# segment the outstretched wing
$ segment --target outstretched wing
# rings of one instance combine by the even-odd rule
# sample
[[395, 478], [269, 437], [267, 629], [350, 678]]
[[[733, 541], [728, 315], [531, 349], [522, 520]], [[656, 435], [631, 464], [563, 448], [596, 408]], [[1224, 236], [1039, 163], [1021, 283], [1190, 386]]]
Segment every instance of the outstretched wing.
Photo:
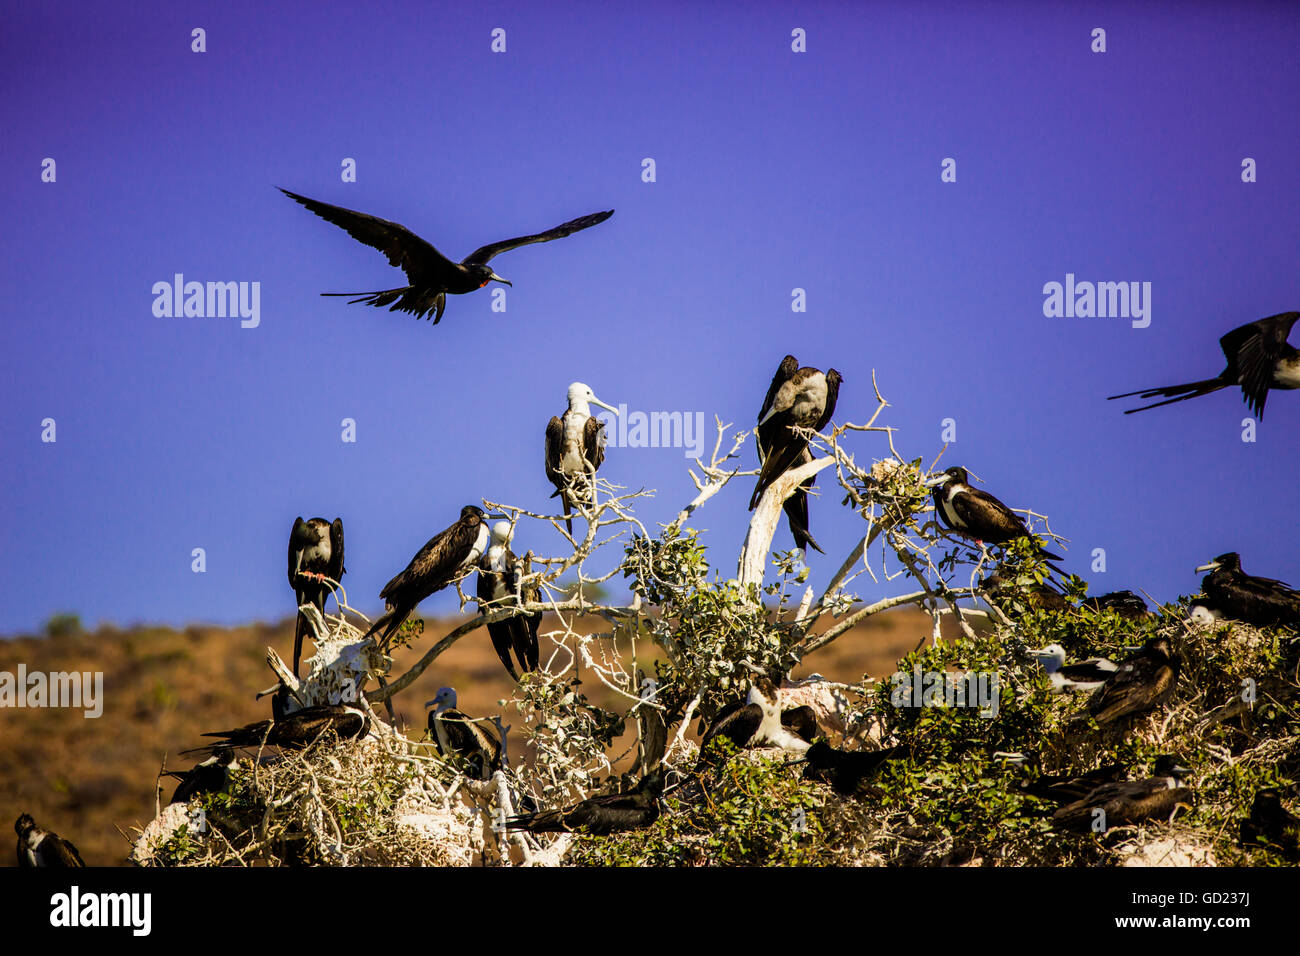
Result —
[[576, 218], [542, 233], [500, 241], [483, 246], [473, 252], [463, 261], [463, 265], [478, 265], [485, 264], [498, 254], [528, 244], [547, 241], [568, 236], [575, 232], [591, 227], [603, 222], [613, 215], [613, 209]]
[[1300, 316], [1296, 311], [1267, 317], [1233, 330], [1222, 337], [1220, 343], [1230, 366], [1237, 369], [1244, 399], [1252, 412], [1261, 419], [1276, 363], [1288, 350], [1287, 339], [1294, 324]]
[[457, 272], [455, 265], [429, 243], [401, 225], [378, 217], [315, 200], [281, 189], [288, 196], [322, 218], [342, 228], [355, 239], [380, 251], [386, 256], [390, 265], [400, 267], [413, 282], [449, 277]]

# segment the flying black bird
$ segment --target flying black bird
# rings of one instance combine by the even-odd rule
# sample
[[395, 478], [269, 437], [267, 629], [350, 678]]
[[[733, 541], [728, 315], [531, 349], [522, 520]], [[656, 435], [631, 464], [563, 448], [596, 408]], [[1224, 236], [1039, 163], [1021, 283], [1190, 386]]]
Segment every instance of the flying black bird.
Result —
[[809, 744], [784, 727], [775, 683], [767, 677], [758, 675], [753, 682], [744, 705], [733, 705], [720, 712], [701, 740], [700, 751], [702, 756], [712, 741], [719, 736], [725, 737], [739, 748], [766, 746], [775, 746], [798, 752], [807, 751]]
[[187, 803], [196, 796], [206, 793], [218, 793], [226, 789], [229, 778], [229, 772], [239, 764], [230, 746], [219, 745], [214, 748], [210, 757], [185, 772], [167, 771], [167, 775], [180, 780], [169, 803]]
[[1223, 616], [1259, 627], [1300, 625], [1300, 593], [1279, 581], [1245, 574], [1241, 567], [1240, 556], [1234, 551], [1219, 556], [1209, 563], [1197, 568], [1198, 572], [1212, 572], [1203, 579], [1202, 588], [1215, 609]]
[[[1003, 544], [1019, 538], [1033, 538], [1024, 523], [1023, 519], [997, 498], [970, 485], [968, 471], [962, 467], [952, 467], [930, 480], [935, 511], [944, 525], [981, 543]], [[1060, 556], [1046, 551], [1039, 543], [1038, 548], [1043, 557], [1060, 561]]]
[[[537, 594], [523, 595], [521, 579], [529, 570], [521, 559], [509, 549], [514, 526], [503, 520], [492, 526], [490, 544], [478, 564], [477, 594], [480, 613], [486, 615], [491, 611], [513, 606], [521, 599], [534, 600]], [[538, 631], [543, 614], [538, 611], [487, 624], [491, 640], [498, 656], [513, 679], [519, 680], [511, 655], [512, 649], [521, 672], [536, 670], [539, 662]]]
[[1140, 650], [1120, 663], [1114, 673], [1093, 696], [1088, 703], [1088, 709], [1099, 725], [1105, 726], [1125, 717], [1145, 714], [1166, 701], [1174, 692], [1181, 665], [1167, 637], [1155, 637], [1147, 640]]
[[1300, 818], [1286, 810], [1281, 803], [1281, 794], [1277, 789], [1260, 789], [1255, 795], [1249, 817], [1241, 822], [1240, 835], [1241, 841], [1245, 846], [1257, 848], [1262, 845], [1269, 845], [1280, 851], [1283, 856], [1292, 861], [1300, 860]]
[[1149, 616], [1149, 611], [1145, 602], [1141, 597], [1130, 590], [1120, 590], [1085, 599], [1080, 606], [1097, 612], [1111, 611], [1124, 619], [1139, 619]]
[[[288, 580], [295, 593], [296, 608], [310, 603], [323, 614], [326, 597], [331, 589], [324, 581], [328, 578], [338, 583], [344, 572], [344, 539], [341, 518], [336, 518], [332, 523], [318, 517], [306, 521], [299, 515], [292, 527], [288, 550]], [[299, 612], [296, 619], [293, 664], [294, 677], [298, 676], [299, 665], [304, 636], [310, 632], [310, 625], [305, 615]]]
[[402, 625], [421, 601], [450, 584], [465, 572], [474, 568], [488, 547], [490, 536], [486, 513], [475, 505], [463, 507], [456, 522], [430, 539], [413, 558], [405, 569], [387, 583], [379, 595], [387, 602], [388, 610], [374, 622], [363, 637], [368, 637], [381, 627], [385, 628], [378, 642], [382, 646]]
[[593, 502], [590, 482], [603, 462], [605, 453], [604, 423], [590, 414], [590, 404], [596, 404], [617, 415], [618, 410], [597, 398], [590, 387], [580, 382], [574, 382], [567, 389], [568, 410], [560, 417], [552, 417], [547, 425], [545, 451], [545, 474], [557, 489], [550, 497], [561, 496], [568, 532], [572, 535], [571, 507], [579, 503], [589, 505]]
[[1056, 693], [1071, 691], [1094, 691], [1113, 677], [1119, 666], [1106, 658], [1096, 658], [1072, 664], [1065, 664], [1066, 654], [1061, 645], [1053, 643], [1043, 648], [1030, 650], [1029, 654], [1037, 660], [1049, 678]]
[[18, 835], [17, 846], [17, 866], [27, 868], [69, 868], [85, 866], [75, 845], [52, 832], [38, 828], [30, 815], [25, 813], [16, 818], [15, 829]]
[[1215, 378], [1178, 385], [1145, 389], [1108, 397], [1114, 399], [1137, 395], [1142, 399], [1164, 397], [1164, 401], [1128, 410], [1128, 414], [1198, 397], [1239, 384], [1247, 406], [1262, 421], [1265, 403], [1270, 388], [1289, 390], [1300, 388], [1300, 353], [1286, 341], [1293, 325], [1300, 316], [1300, 312], [1286, 312], [1248, 323], [1224, 335], [1220, 340], [1220, 346], [1227, 360], [1227, 367]]
[[610, 210], [573, 219], [545, 232], [492, 243], [479, 248], [459, 263], [449, 260], [430, 244], [399, 224], [373, 216], [314, 200], [282, 189], [285, 194], [322, 218], [344, 229], [355, 239], [384, 253], [390, 265], [402, 268], [411, 283], [406, 286], [367, 293], [323, 293], [332, 296], [357, 296], [348, 304], [363, 303], [376, 307], [389, 306], [389, 311], [404, 311], [423, 318], [434, 312], [434, 325], [442, 318], [447, 294], [465, 294], [484, 287], [492, 280], [511, 285], [486, 264], [496, 255], [523, 245], [560, 238], [603, 222], [614, 213]]
[[1156, 759], [1152, 777], [1143, 780], [1103, 783], [1082, 798], [1059, 808], [1053, 815], [1053, 825], [1058, 829], [1087, 831], [1098, 818], [1094, 811], [1099, 808], [1104, 811], [1104, 824], [1106, 828], [1137, 823], [1153, 817], [1170, 817], [1178, 804], [1189, 804], [1193, 796], [1191, 789], [1181, 786], [1182, 779], [1191, 771], [1179, 765], [1174, 757], [1164, 754]]
[[1041, 774], [1033, 778], [1018, 781], [1015, 788], [1020, 792], [1062, 806], [1084, 799], [1101, 785], [1122, 782], [1127, 774], [1122, 764], [1107, 764], [1086, 772], [1045, 775]]
[[611, 833], [642, 828], [653, 824], [660, 814], [659, 800], [663, 793], [664, 781], [662, 766], [658, 766], [642, 777], [634, 789], [626, 793], [600, 795], [588, 798], [571, 807], [514, 816], [506, 821], [509, 828], [526, 830], [534, 833], [557, 832], [578, 832], [602, 837]]
[[804, 779], [829, 783], [838, 794], [845, 795], [861, 795], [867, 790], [866, 781], [871, 777], [888, 761], [907, 757], [903, 747], [890, 747], [872, 751], [847, 751], [831, 747], [823, 740], [817, 740], [808, 749], [805, 756], [808, 765], [804, 773]]
[[445, 686], [440, 688], [434, 699], [425, 703], [426, 708], [433, 707], [428, 716], [428, 728], [439, 753], [445, 757], [458, 756], [466, 761], [474, 774], [480, 779], [487, 779], [502, 766], [502, 744], [494, 729], [472, 719], [457, 709], [457, 695], [453, 688]]
[[370, 724], [367, 712], [355, 704], [313, 705], [296, 711], [283, 718], [263, 720], [229, 731], [206, 733], [202, 736], [223, 738], [221, 742], [180, 752], [184, 754], [203, 752], [215, 754], [224, 748], [238, 747], [258, 748], [264, 745], [303, 750], [328, 731], [333, 731], [341, 740], [362, 737], [368, 732]]
[[[820, 431], [830, 420], [834, 412], [842, 379], [840, 373], [833, 368], [824, 373], [813, 367], [799, 368], [795, 357], [787, 355], [781, 362], [765, 397], [756, 428], [756, 444], [760, 462], [760, 475], [749, 505], [750, 511], [756, 507], [764, 491], [785, 472], [812, 460], [808, 438], [795, 432], [800, 428]], [[797, 548], [805, 549], [809, 546], [822, 551], [809, 532], [807, 494], [812, 482], [811, 477], [792, 493], [783, 505]]]

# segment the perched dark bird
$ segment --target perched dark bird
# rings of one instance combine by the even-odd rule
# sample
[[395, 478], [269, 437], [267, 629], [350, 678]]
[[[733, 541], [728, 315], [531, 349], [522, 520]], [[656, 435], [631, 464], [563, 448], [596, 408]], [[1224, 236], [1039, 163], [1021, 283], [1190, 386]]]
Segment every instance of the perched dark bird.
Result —
[[218, 793], [224, 791], [228, 783], [230, 771], [238, 765], [231, 746], [219, 745], [214, 748], [210, 757], [185, 772], [167, 771], [167, 775], [180, 780], [169, 803], [187, 803], [196, 796], [206, 793]]
[[1143, 715], [1168, 700], [1175, 688], [1181, 664], [1168, 639], [1163, 637], [1154, 637], [1147, 640], [1139, 651], [1124, 660], [1110, 677], [1088, 702], [1088, 709], [1099, 725], [1105, 726], [1125, 717]]
[[1088, 771], [1078, 773], [1042, 774], [1032, 778], [1018, 781], [1014, 787], [1020, 792], [1059, 805], [1070, 804], [1085, 798], [1100, 786], [1123, 781], [1127, 775], [1123, 765], [1117, 763], [1104, 765]]
[[[833, 367], [824, 373], [813, 367], [799, 368], [794, 356], [786, 356], [781, 362], [765, 397], [756, 428], [756, 444], [760, 462], [760, 474], [748, 508], [753, 510], [768, 487], [787, 471], [812, 460], [808, 436], [797, 433], [797, 429], [822, 430], [834, 414], [842, 377]], [[796, 547], [805, 550], [809, 546], [821, 551], [809, 532], [807, 494], [812, 482], [810, 478], [793, 492], [783, 505]]]
[[17, 846], [17, 866], [22, 867], [72, 868], [85, 866], [75, 845], [52, 832], [38, 828], [30, 815], [25, 813], [16, 818], [15, 829], [18, 835]]
[[[520, 600], [529, 601], [536, 599], [535, 587], [529, 594], [523, 594], [522, 577], [529, 572], [523, 561], [509, 549], [514, 526], [503, 520], [492, 526], [489, 546], [478, 563], [477, 592], [480, 614], [515, 606]], [[513, 679], [518, 680], [518, 674], [510, 656], [513, 650], [520, 671], [527, 672], [537, 669], [539, 661], [538, 632], [543, 613], [538, 611], [487, 624], [489, 635], [498, 656]]]
[[593, 796], [567, 808], [517, 815], [506, 820], [508, 828], [526, 830], [534, 833], [557, 832], [577, 832], [602, 837], [611, 833], [642, 828], [653, 824], [660, 814], [659, 800], [663, 793], [664, 779], [662, 767], [658, 766], [643, 776], [631, 792]]
[[[970, 485], [968, 471], [962, 467], [956, 466], [946, 469], [940, 476], [930, 479], [935, 510], [944, 525], [950, 529], [974, 539], [979, 543], [1004, 544], [1019, 538], [1034, 538], [1027, 529], [1022, 518], [997, 498]], [[1046, 551], [1040, 543], [1037, 548], [1044, 558], [1060, 561], [1060, 556]]]
[[979, 586], [995, 603], [1006, 604], [1010, 598], [1018, 598], [1030, 607], [1048, 611], [1062, 612], [1074, 609], [1071, 602], [1065, 595], [1045, 582], [1029, 582], [1018, 584], [996, 571], [984, 577]]
[[1181, 786], [1182, 779], [1191, 771], [1179, 765], [1173, 756], [1163, 755], [1156, 760], [1152, 777], [1144, 780], [1103, 783], [1082, 798], [1059, 808], [1053, 815], [1053, 826], [1058, 829], [1088, 831], [1100, 819], [1094, 810], [1104, 810], [1104, 825], [1106, 829], [1140, 822], [1150, 818], [1169, 818], [1179, 804], [1188, 805], [1193, 798], [1192, 790]]
[[386, 601], [388, 610], [374, 622], [363, 637], [367, 637], [384, 627], [378, 642], [382, 647], [402, 625], [421, 601], [450, 584], [466, 572], [475, 568], [488, 547], [490, 536], [486, 513], [475, 505], [463, 507], [456, 522], [430, 539], [413, 558], [406, 568], [387, 583], [379, 595]]
[[1300, 625], [1300, 593], [1280, 581], [1245, 574], [1241, 567], [1240, 556], [1234, 551], [1219, 556], [1209, 563], [1197, 568], [1198, 572], [1212, 572], [1203, 579], [1202, 587], [1213, 606], [1222, 616], [1259, 627]]
[[1300, 818], [1286, 810], [1281, 803], [1281, 793], [1275, 789], [1270, 788], [1259, 790], [1255, 795], [1249, 817], [1241, 822], [1240, 837], [1243, 845], [1255, 848], [1266, 845], [1273, 848], [1290, 861], [1300, 860]]
[[568, 408], [561, 417], [551, 417], [546, 430], [545, 473], [557, 490], [550, 497], [561, 496], [568, 532], [572, 535], [571, 508], [578, 504], [590, 505], [593, 501], [591, 482], [604, 459], [605, 449], [604, 423], [591, 415], [590, 405], [595, 404], [617, 415], [618, 410], [597, 398], [590, 387], [580, 382], [574, 382], [567, 389]]
[[1080, 606], [1098, 612], [1110, 611], [1125, 619], [1135, 620], [1149, 616], [1149, 610], [1143, 598], [1130, 590], [1120, 590], [1085, 599]]
[[861, 795], [866, 789], [866, 783], [887, 761], [906, 758], [906, 751], [900, 747], [890, 747], [872, 751], [847, 751], [831, 747], [823, 740], [817, 740], [808, 749], [805, 756], [808, 765], [804, 773], [804, 779], [829, 783], [836, 792], [842, 795]]
[[1108, 397], [1113, 400], [1138, 395], [1142, 399], [1162, 397], [1166, 400], [1125, 411], [1129, 414], [1197, 397], [1240, 384], [1246, 405], [1262, 421], [1265, 403], [1270, 388], [1289, 390], [1300, 388], [1300, 353], [1286, 341], [1293, 325], [1300, 316], [1300, 312], [1286, 312], [1252, 322], [1230, 331], [1220, 339], [1220, 345], [1227, 361], [1227, 367], [1215, 378], [1178, 385], [1145, 389]]
[[1106, 658], [1096, 658], [1071, 664], [1065, 663], [1066, 653], [1060, 644], [1050, 644], [1040, 649], [1033, 649], [1028, 652], [1040, 663], [1052, 684], [1055, 693], [1096, 690], [1113, 677], [1119, 666]]
[[488, 779], [497, 770], [502, 769], [502, 745], [495, 729], [472, 719], [457, 709], [457, 695], [453, 688], [445, 686], [440, 688], [434, 699], [425, 703], [426, 708], [433, 707], [428, 716], [428, 728], [439, 753], [446, 757], [456, 756], [465, 760], [473, 774], [480, 779]]
[[[299, 515], [292, 527], [288, 550], [288, 580], [295, 593], [295, 607], [312, 604], [323, 615], [326, 597], [332, 591], [325, 579], [339, 582], [344, 572], [344, 539], [341, 518], [336, 518], [332, 523], [318, 517], [306, 521]], [[296, 622], [292, 672], [297, 677], [304, 636], [310, 632], [310, 625], [305, 615], [299, 611]]]
[[345, 703], [312, 706], [295, 711], [284, 718], [263, 720], [229, 731], [207, 733], [202, 736], [223, 738], [221, 742], [180, 752], [184, 754], [203, 752], [214, 754], [226, 747], [258, 748], [264, 745], [303, 750], [324, 734], [331, 731], [341, 739], [350, 739], [364, 736], [369, 730], [370, 723], [368, 713], [357, 705]]
[[773, 746], [798, 752], [807, 751], [809, 744], [784, 727], [775, 684], [769, 677], [757, 676], [751, 686], [745, 704], [724, 708], [706, 732], [700, 744], [702, 756], [716, 736], [726, 737], [738, 748]]
[[479, 248], [459, 263], [449, 260], [430, 244], [399, 224], [373, 216], [314, 200], [282, 189], [285, 194], [322, 218], [342, 228], [355, 239], [384, 253], [390, 265], [402, 268], [411, 284], [406, 286], [367, 293], [323, 293], [332, 296], [357, 296], [348, 304], [363, 303], [376, 307], [389, 306], [389, 311], [404, 311], [423, 318], [434, 312], [434, 325], [442, 318], [447, 294], [465, 294], [484, 287], [492, 280], [511, 285], [486, 264], [498, 254], [528, 244], [553, 240], [604, 222], [614, 213], [610, 210], [573, 219], [545, 232], [492, 243]]

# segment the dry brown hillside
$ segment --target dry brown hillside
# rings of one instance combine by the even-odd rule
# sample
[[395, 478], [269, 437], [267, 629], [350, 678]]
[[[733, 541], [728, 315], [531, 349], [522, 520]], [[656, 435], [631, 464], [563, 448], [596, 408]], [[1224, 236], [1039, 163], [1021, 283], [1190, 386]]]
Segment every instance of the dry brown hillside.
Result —
[[[103, 716], [88, 720], [79, 709], [0, 709], [0, 820], [7, 829], [22, 812], [76, 843], [88, 865], [121, 865], [130, 846], [123, 834], [154, 817], [155, 778], [165, 755], [170, 768], [187, 768], [191, 761], [176, 752], [202, 743], [202, 732], [230, 728], [269, 716], [269, 700], [255, 701], [254, 692], [274, 682], [264, 658], [268, 644], [287, 657], [292, 649], [292, 619], [273, 625], [259, 623], [239, 628], [191, 627], [184, 630], [144, 628], [19, 637], [0, 641], [0, 671], [14, 672], [21, 661], [30, 671], [103, 671], [104, 680]], [[439, 658], [397, 701], [398, 716], [415, 725], [424, 723], [423, 705], [443, 683], [457, 687], [460, 707], [470, 714], [492, 714], [512, 686], [482, 629], [465, 637]], [[813, 656], [794, 676], [815, 672], [851, 683], [868, 674], [879, 676], [893, 671], [895, 661], [930, 631], [928, 616], [905, 609], [879, 615]], [[399, 652], [394, 673], [403, 671], [458, 621], [430, 621], [415, 648]], [[15, 865], [12, 849], [0, 854], [0, 864]], [[594, 703], [607, 703], [593, 686], [588, 689]], [[174, 783], [164, 780], [165, 800]]]

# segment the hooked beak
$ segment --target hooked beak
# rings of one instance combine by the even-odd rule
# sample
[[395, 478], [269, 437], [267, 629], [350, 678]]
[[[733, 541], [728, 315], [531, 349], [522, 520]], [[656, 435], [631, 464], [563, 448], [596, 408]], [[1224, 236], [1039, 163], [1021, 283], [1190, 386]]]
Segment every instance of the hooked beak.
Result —
[[608, 410], [616, 416], [620, 415], [618, 409], [600, 400], [593, 395], [591, 399], [591, 404], [594, 404]]
[[949, 480], [950, 476], [941, 473], [941, 474], [927, 479], [922, 483], [927, 487], [937, 487], [944, 484]]
[[507, 285], [512, 286], [511, 282], [501, 277], [494, 272], [491, 272], [489, 278], [489, 282], [494, 280]]
[[424, 708], [427, 709], [430, 707], [434, 706], [440, 702], [436, 699], [432, 700], [425, 701]]
[[1217, 562], [1213, 561], [1205, 565], [1200, 566], [1195, 569], [1196, 573], [1205, 572], [1210, 572], [1218, 569], [1222, 566]]

